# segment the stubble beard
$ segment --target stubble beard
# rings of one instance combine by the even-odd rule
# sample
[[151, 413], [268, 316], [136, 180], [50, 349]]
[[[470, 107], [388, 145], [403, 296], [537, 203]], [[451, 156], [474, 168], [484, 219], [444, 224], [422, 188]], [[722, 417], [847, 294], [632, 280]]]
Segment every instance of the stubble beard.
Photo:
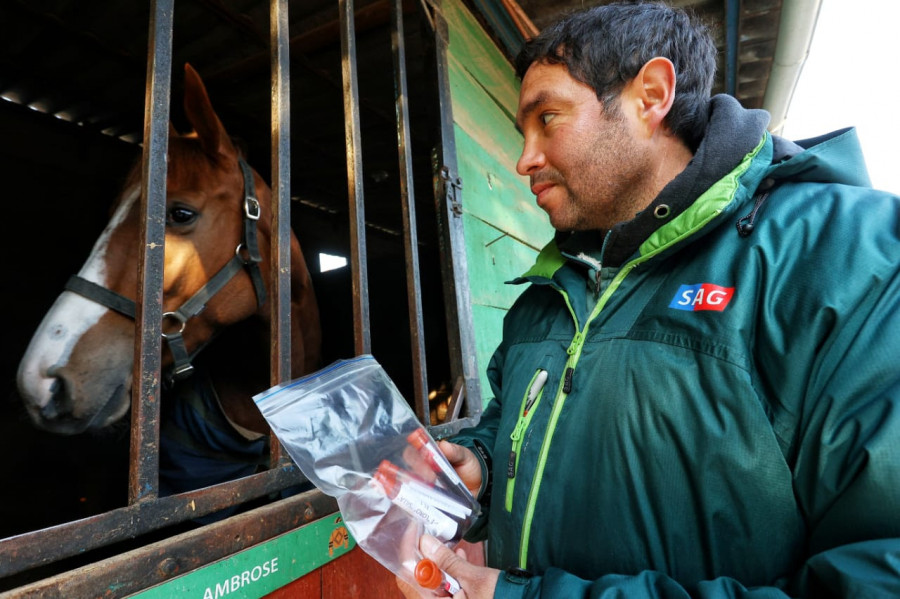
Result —
[[608, 136], [603, 140], [597, 139], [591, 149], [585, 153], [585, 160], [579, 162], [570, 172], [577, 173], [578, 184], [570, 183], [567, 177], [560, 173], [557, 179], [567, 195], [564, 204], [566, 209], [551, 216], [551, 223], [555, 229], [563, 231], [586, 230], [608, 230], [620, 223], [632, 220], [636, 214], [647, 207], [643, 192], [647, 169], [645, 162], [633, 140], [625, 134], [624, 128], [616, 127], [613, 136]]

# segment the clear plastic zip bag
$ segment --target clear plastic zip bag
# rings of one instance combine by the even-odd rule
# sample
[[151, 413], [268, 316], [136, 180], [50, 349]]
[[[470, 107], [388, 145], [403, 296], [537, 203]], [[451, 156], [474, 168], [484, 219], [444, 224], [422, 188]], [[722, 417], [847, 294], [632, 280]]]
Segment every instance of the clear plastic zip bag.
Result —
[[[307, 478], [323, 492], [336, 498], [345, 523], [362, 549], [391, 571], [410, 582], [430, 587], [423, 572], [431, 567], [417, 549], [421, 534], [428, 533], [449, 547], [455, 546], [479, 515], [481, 507], [464, 485], [386, 373], [372, 356], [364, 355], [353, 359], [339, 361], [313, 374], [270, 389], [253, 397], [257, 406], [286, 450]], [[453, 581], [444, 577], [437, 595], [453, 591]]]

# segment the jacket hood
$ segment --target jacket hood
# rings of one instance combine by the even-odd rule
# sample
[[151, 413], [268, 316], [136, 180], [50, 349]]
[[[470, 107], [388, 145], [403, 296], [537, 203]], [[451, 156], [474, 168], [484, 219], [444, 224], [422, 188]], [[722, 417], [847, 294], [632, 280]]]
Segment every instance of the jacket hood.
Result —
[[861, 187], [872, 187], [864, 159], [856, 128], [845, 128], [824, 135], [795, 142], [800, 151], [791, 154], [781, 161], [778, 160], [777, 154], [772, 166], [766, 176], [778, 181], [788, 179], [801, 182], [837, 183]]

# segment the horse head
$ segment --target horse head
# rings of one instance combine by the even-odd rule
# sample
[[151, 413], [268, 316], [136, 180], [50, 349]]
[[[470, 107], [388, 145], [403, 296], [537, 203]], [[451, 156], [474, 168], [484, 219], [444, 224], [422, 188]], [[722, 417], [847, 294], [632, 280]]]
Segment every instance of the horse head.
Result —
[[[269, 308], [263, 305], [259, 286], [254, 284], [253, 267], [257, 267], [268, 289], [271, 221], [271, 191], [259, 175], [246, 165], [210, 103], [206, 89], [195, 70], [186, 65], [184, 108], [193, 132], [181, 136], [170, 126], [167, 165], [165, 247], [163, 283], [163, 332], [178, 338], [184, 354], [195, 354], [227, 327], [255, 316], [267, 323]], [[61, 293], [37, 329], [20, 364], [17, 377], [20, 394], [36, 426], [56, 433], [71, 434], [105, 427], [122, 418], [130, 408], [135, 331], [135, 321], [83, 290], [87, 288], [107, 290], [127, 303], [137, 296], [140, 218], [141, 168], [136, 164], [113, 208], [111, 217], [71, 287]], [[292, 369], [295, 376], [313, 369], [317, 365], [320, 337], [317, 306], [298, 240], [291, 235]], [[237, 258], [246, 268], [237, 268], [206, 298], [209, 282]], [[163, 369], [171, 367], [176, 348], [163, 346]], [[247, 248], [247, 219], [251, 219], [256, 248]], [[258, 204], [247, 205], [247, 187], [255, 191]]]

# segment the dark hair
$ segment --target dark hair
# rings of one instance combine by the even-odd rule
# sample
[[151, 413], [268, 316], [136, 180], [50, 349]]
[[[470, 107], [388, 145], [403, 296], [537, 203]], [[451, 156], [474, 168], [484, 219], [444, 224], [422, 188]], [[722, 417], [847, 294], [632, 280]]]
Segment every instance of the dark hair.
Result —
[[604, 108], [617, 107], [617, 99], [626, 82], [635, 77], [646, 62], [657, 56], [665, 57], [674, 64], [676, 75], [676, 88], [673, 106], [663, 122], [693, 150], [702, 136], [716, 67], [716, 48], [707, 27], [685, 11], [671, 7], [661, 2], [628, 3], [620, 2], [596, 7], [571, 14], [544, 29], [538, 36], [526, 43], [516, 59], [516, 73], [521, 79], [533, 62], [564, 64], [574, 78], [593, 88]]

